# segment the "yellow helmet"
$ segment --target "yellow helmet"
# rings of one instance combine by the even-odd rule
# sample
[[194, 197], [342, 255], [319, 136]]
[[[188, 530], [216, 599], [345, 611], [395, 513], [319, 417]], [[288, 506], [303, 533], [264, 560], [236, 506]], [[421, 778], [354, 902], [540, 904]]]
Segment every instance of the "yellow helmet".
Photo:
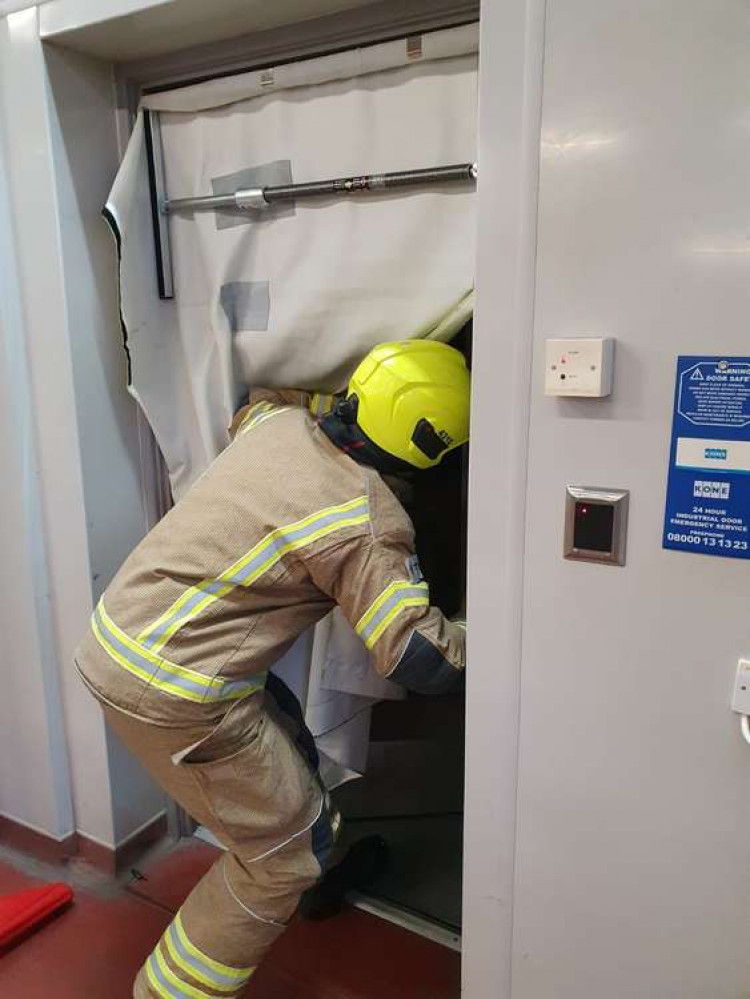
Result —
[[356, 369], [349, 383], [346, 401], [352, 420], [366, 438], [387, 454], [416, 468], [425, 469], [437, 465], [448, 452], [466, 443], [469, 437], [470, 374], [463, 356], [457, 349], [441, 342], [425, 340], [412, 340], [381, 344], [372, 349]]

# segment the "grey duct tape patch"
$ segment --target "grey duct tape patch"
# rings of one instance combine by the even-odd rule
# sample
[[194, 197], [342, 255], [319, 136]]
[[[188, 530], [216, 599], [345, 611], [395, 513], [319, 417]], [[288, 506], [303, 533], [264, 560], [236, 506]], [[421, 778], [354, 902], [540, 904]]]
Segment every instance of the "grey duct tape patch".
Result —
[[[213, 195], [234, 194], [238, 189], [259, 188], [271, 186], [287, 185], [293, 183], [290, 160], [279, 160], [214, 178], [211, 180]], [[295, 202], [291, 200], [261, 209], [228, 209], [215, 212], [216, 225], [219, 230], [261, 221], [295, 216]]]
[[220, 302], [229, 324], [232, 333], [243, 331], [264, 331], [268, 329], [270, 310], [270, 289], [268, 280], [256, 282], [230, 282], [223, 285], [220, 290]]

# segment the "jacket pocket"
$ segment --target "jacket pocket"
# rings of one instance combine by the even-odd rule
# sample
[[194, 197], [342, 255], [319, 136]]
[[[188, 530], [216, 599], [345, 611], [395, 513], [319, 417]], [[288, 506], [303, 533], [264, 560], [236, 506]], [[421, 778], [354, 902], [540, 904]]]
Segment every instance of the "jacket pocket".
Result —
[[190, 768], [195, 766], [208, 767], [226, 762], [247, 748], [259, 738], [265, 721], [265, 713], [262, 706], [262, 699], [256, 695], [251, 695], [232, 704], [217, 723], [210, 727], [206, 733], [172, 756], [173, 764]]

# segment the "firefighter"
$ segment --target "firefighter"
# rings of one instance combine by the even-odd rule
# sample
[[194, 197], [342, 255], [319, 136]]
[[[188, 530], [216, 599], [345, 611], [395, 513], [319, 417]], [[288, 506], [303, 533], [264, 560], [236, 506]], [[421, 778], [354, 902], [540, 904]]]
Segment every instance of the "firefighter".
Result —
[[461, 681], [465, 659], [465, 628], [432, 607], [415, 553], [413, 525], [387, 480], [433, 466], [468, 441], [470, 376], [462, 354], [446, 344], [419, 340], [378, 345], [356, 368], [346, 392], [324, 416], [319, 398], [295, 391], [256, 391], [232, 423], [230, 445], [127, 559], [95, 609], [90, 631], [76, 653], [76, 667], [104, 709], [108, 723], [167, 793], [220, 840], [226, 850], [191, 893], [136, 978], [135, 999], [229, 999], [242, 991], [260, 960], [293, 915], [303, 892], [319, 880], [334, 839], [336, 819], [318, 775], [316, 749], [292, 693], [268, 671], [301, 634], [338, 604], [370, 652], [378, 673], [419, 693], [445, 693]]

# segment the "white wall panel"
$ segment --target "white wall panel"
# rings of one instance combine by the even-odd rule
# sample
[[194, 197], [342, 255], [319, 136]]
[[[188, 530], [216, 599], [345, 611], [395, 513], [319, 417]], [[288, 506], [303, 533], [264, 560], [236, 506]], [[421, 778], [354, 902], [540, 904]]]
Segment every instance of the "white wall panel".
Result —
[[38, 550], [40, 523], [37, 506], [38, 467], [21, 319], [13, 286], [16, 275], [8, 194], [0, 144], [0, 372], [0, 464], [3, 486], [0, 498], [0, 541], [4, 570], [0, 579], [0, 634], [2, 638], [0, 669], [3, 680], [3, 695], [0, 699], [0, 813], [59, 838], [72, 831], [72, 812], [64, 745], [62, 757], [55, 761], [55, 747], [51, 744], [48, 723], [48, 697], [45, 688], [45, 654], [50, 653], [39, 633], [40, 615], [45, 612], [45, 594], [35, 592], [33, 551]]
[[[41, 548], [23, 567], [43, 609], [33, 635], [14, 603], [23, 598], [24, 576], [19, 570], [17, 592], [13, 594], [14, 623], [8, 623], [10, 639], [39, 645], [40, 666], [32, 659], [17, 686], [14, 721], [26, 739], [8, 739], [6, 766], [25, 781], [28, 803], [11, 814], [58, 836], [76, 829], [110, 846], [162, 809], [162, 797], [118, 745], [108, 741], [100, 709], [77, 677], [72, 666], [73, 652], [88, 625], [94, 590], [102, 587], [146, 528], [140, 493], [137, 422], [121, 385], [122, 366], [115, 295], [115, 256], [99, 212], [116, 164], [113, 93], [109, 71], [71, 56], [52, 56], [52, 91], [47, 90], [47, 73], [35, 9], [11, 14], [0, 23], [0, 114], [13, 229], [4, 231], [3, 274], [10, 257], [17, 266], [10, 288], [18, 330], [28, 362], [28, 407], [38, 462], [29, 497], [9, 495], [7, 527], [17, 548], [25, 528], [13, 503], [22, 502], [27, 515], [38, 502], [38, 528], [32, 537]], [[39, 809], [60, 784], [29, 780], [27, 742], [39, 749], [47, 739], [51, 767], [60, 768], [69, 756], [74, 813], [61, 822], [61, 807], [44, 823], [23, 809]], [[47, 714], [41, 717], [33, 669], [41, 669]], [[13, 454], [8, 451], [2, 470], [13, 471]]]
[[[661, 536], [676, 354], [748, 353], [750, 301], [750, 151], [748, 5], [744, 0], [610, 0], [549, 0], [544, 86], [539, 238], [528, 505], [513, 999], [633, 999], [741, 999], [750, 989], [750, 752], [727, 705], [737, 658], [750, 652], [749, 563], [662, 551]], [[632, 492], [628, 564], [623, 570], [562, 561], [561, 555], [565, 483], [631, 488]], [[543, 397], [544, 338], [601, 332], [618, 337], [614, 395], [604, 401], [558, 400]]]
[[[59, 670], [57, 703], [51, 706], [47, 725], [60, 725], [64, 703], [76, 816], [82, 830], [107, 843], [113, 839], [103, 723], [97, 708], [80, 690], [72, 669], [72, 652], [86, 624], [91, 601], [85, 519], [66, 315], [66, 299], [61, 266], [57, 205], [49, 137], [43, 63], [35, 9], [12, 14], [0, 24], [0, 92], [18, 276], [15, 293], [20, 296], [20, 312], [30, 372], [29, 394], [38, 451], [39, 472], [36, 484], [48, 571], [33, 584], [47, 590], [53, 633], [55, 670]], [[16, 766], [23, 766], [23, 757], [14, 754]]]
[[[0, 785], [0, 812], [59, 839], [73, 831], [73, 812], [67, 749], [60, 700], [61, 685], [56, 656], [56, 634], [52, 598], [51, 553], [47, 543], [46, 512], [43, 500], [43, 447], [38, 431], [37, 408], [27, 323], [35, 305], [24, 300], [24, 280], [28, 258], [20, 247], [21, 216], [33, 220], [35, 205], [27, 199], [18, 200], [19, 176], [23, 172], [33, 185], [41, 165], [31, 123], [26, 120], [26, 91], [11, 86], [23, 64], [24, 44], [36, 24], [36, 11], [14, 13], [0, 23], [0, 321], [0, 403], [2, 407], [0, 453], [3, 482], [0, 516], [0, 546], [6, 567], [0, 603], [4, 688], [2, 715], [3, 746]], [[42, 293], [51, 293], [50, 274], [42, 272]], [[14, 134], [14, 125], [20, 119], [25, 124], [22, 136]]]
[[[141, 484], [141, 434], [146, 431], [126, 388], [126, 367], [118, 319], [115, 245], [100, 212], [118, 165], [117, 140], [113, 107], [114, 87], [112, 66], [74, 53], [50, 48], [46, 54], [50, 129], [58, 207], [66, 306], [84, 495], [91, 587], [95, 601], [131, 550], [145, 534], [148, 524]], [[114, 842], [119, 842], [163, 809], [163, 794], [113, 735], [106, 732]], [[81, 767], [91, 751], [88, 742], [99, 726], [93, 726], [92, 711], [98, 710], [76, 677], [70, 676], [69, 711], [76, 711], [69, 735], [74, 752], [78, 746]], [[79, 788], [79, 795], [98, 794], [100, 790], [87, 783]]]

